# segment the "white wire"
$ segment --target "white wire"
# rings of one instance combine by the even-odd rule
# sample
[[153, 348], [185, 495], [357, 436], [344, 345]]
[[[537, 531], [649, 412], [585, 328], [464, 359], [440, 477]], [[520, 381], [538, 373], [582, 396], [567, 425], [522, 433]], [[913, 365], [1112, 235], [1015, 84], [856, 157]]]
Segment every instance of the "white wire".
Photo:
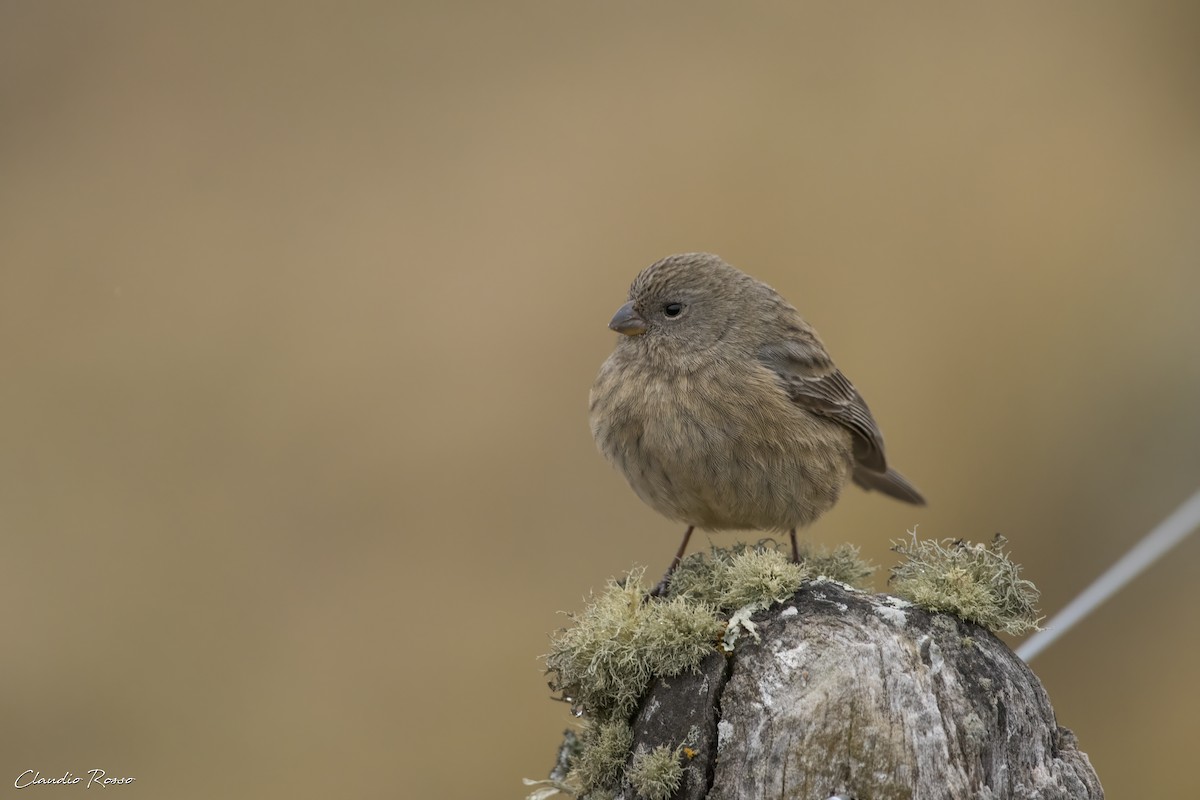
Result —
[[1200, 523], [1200, 489], [1185, 502], [1047, 623], [1043, 629], [1021, 644], [1016, 651], [1017, 656], [1028, 662], [1159, 558], [1189, 535]]

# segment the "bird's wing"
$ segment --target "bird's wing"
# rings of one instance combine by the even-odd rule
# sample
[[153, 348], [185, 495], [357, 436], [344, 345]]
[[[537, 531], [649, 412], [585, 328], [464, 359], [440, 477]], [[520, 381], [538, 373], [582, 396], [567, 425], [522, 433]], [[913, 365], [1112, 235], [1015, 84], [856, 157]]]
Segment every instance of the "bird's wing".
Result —
[[882, 436], [865, 401], [851, 383], [836, 367], [819, 342], [790, 339], [764, 346], [759, 353], [760, 360], [777, 374], [790, 399], [805, 410], [843, 425], [854, 434], [854, 456], [859, 465], [874, 472], [888, 473]]

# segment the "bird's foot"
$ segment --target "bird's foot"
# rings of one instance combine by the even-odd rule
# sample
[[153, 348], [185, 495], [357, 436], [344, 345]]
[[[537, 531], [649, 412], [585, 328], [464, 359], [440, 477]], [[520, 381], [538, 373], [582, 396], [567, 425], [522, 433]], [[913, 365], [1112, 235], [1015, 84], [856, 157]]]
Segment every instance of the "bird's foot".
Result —
[[660, 598], [664, 598], [668, 595], [670, 587], [672, 574], [674, 570], [672, 569], [667, 572], [657, 584], [649, 593], [648, 597]]

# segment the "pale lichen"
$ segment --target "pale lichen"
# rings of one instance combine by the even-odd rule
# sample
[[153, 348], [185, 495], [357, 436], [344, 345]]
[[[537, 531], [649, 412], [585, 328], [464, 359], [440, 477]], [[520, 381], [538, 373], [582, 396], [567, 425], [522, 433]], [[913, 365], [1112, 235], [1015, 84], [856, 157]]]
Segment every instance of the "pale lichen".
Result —
[[681, 762], [682, 754], [680, 748], [671, 748], [665, 745], [660, 745], [652, 750], [634, 754], [625, 776], [627, 781], [635, 790], [639, 796], [648, 800], [669, 800], [678, 789], [682, 781], [684, 768]]
[[685, 559], [672, 577], [669, 596], [712, 605], [726, 614], [751, 605], [764, 608], [793, 596], [809, 573], [804, 564], [793, 564], [772, 542], [763, 542], [756, 545], [737, 545], [730, 549], [714, 548], [708, 553], [697, 553]]
[[590, 724], [582, 737], [583, 748], [573, 763], [567, 782], [578, 786], [580, 795], [588, 795], [611, 787], [618, 782], [633, 741], [633, 729], [623, 720]]
[[535, 784], [543, 797], [557, 791], [595, 800], [618, 791], [624, 781], [646, 798], [669, 797], [680, 783], [687, 748], [660, 748], [628, 758], [633, 736], [629, 722], [652, 680], [694, 670], [720, 645], [732, 651], [740, 632], [756, 633], [751, 615], [793, 597], [805, 579], [818, 574], [858, 586], [871, 570], [850, 546], [809, 556], [807, 561], [795, 564], [772, 541], [690, 555], [676, 570], [665, 598], [649, 597], [642, 582], [644, 570], [634, 570], [622, 581], [611, 580], [572, 620], [572, 625], [553, 634], [546, 662], [552, 688], [561, 693], [577, 714], [587, 718], [578, 745], [569, 752], [569, 771]]
[[684, 741], [674, 748], [664, 745], [635, 753], [625, 774], [626, 781], [635, 791], [638, 797], [648, 800], [668, 800], [679, 790], [685, 770], [692, 768], [684, 765], [699, 754], [693, 747], [699, 736], [699, 730], [693, 725]]
[[1036, 627], [1040, 617], [1036, 605], [1040, 593], [1031, 581], [1020, 578], [1021, 566], [1010, 559], [1003, 549], [1006, 539], [997, 534], [990, 546], [961, 540], [918, 540], [914, 531], [909, 539], [893, 542], [893, 549], [905, 557], [904, 561], [892, 569], [891, 588], [896, 594], [927, 610], [948, 612], [993, 631], [1016, 635]]
[[713, 607], [705, 603], [693, 603], [680, 598], [647, 600], [641, 581], [642, 570], [634, 570], [624, 582], [612, 581], [574, 620], [574, 625], [554, 633], [546, 660], [552, 686], [582, 712], [597, 720], [627, 719], [654, 676], [668, 677], [696, 667], [712, 651], [725, 625]]
[[870, 589], [870, 578], [876, 570], [875, 566], [861, 558], [859, 548], [850, 544], [842, 544], [831, 551], [822, 549], [800, 554], [808, 572], [815, 577], [824, 577], [860, 589]]

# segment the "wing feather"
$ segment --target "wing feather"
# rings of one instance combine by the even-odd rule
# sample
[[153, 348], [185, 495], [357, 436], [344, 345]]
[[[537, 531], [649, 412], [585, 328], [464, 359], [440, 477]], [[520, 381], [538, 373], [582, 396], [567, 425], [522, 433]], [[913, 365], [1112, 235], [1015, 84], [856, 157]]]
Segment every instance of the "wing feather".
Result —
[[854, 455], [859, 465], [874, 472], [887, 473], [887, 467], [882, 436], [865, 401], [852, 384], [836, 367], [818, 341], [796, 338], [765, 346], [760, 352], [760, 359], [778, 375], [785, 390], [792, 401], [806, 410], [842, 425], [854, 434]]

